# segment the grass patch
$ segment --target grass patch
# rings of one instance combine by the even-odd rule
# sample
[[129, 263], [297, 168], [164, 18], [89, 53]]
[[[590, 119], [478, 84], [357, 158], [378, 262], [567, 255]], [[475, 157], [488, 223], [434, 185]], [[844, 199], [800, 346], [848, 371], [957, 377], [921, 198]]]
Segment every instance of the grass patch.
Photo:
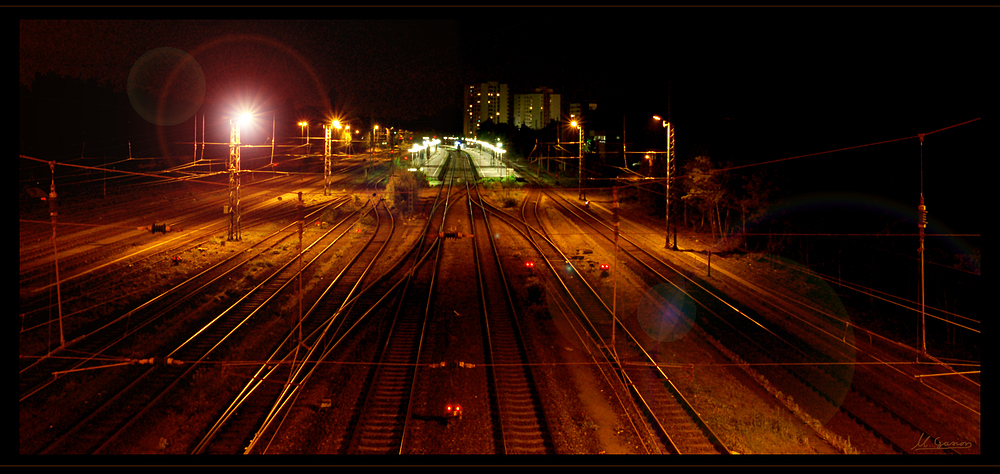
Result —
[[523, 183], [516, 182], [516, 177], [512, 176], [502, 178], [485, 178], [479, 181], [486, 191], [484, 195], [485, 198], [501, 208], [516, 208], [524, 198]]

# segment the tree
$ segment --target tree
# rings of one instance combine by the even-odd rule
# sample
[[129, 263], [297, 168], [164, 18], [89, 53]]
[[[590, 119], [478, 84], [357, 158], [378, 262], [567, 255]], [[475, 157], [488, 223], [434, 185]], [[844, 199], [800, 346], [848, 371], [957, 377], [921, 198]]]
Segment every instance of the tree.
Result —
[[725, 184], [725, 173], [718, 171], [709, 156], [699, 155], [684, 165], [683, 187], [684, 194], [681, 199], [692, 204], [702, 215], [702, 226], [707, 215], [714, 236], [723, 236], [720, 207], [727, 195]]
[[506, 144], [516, 135], [517, 131], [515, 127], [508, 123], [496, 123], [489, 119], [482, 123], [476, 133], [476, 138], [481, 141], [491, 143], [501, 142]]
[[746, 238], [746, 225], [748, 221], [753, 221], [761, 216], [767, 208], [771, 198], [778, 190], [773, 183], [769, 180], [764, 172], [757, 172], [749, 177], [743, 176], [742, 195], [737, 199], [736, 203], [739, 208], [741, 215], [741, 231], [744, 236], [744, 243]]

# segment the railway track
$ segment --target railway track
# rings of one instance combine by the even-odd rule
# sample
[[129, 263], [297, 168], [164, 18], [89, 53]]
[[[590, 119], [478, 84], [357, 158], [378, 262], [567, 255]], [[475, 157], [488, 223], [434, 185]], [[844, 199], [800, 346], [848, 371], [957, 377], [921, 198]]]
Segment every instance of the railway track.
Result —
[[306, 385], [317, 365], [325, 361], [346, 317], [361, 291], [375, 262], [389, 244], [395, 228], [392, 216], [382, 203], [376, 203], [371, 212], [377, 216], [375, 229], [371, 230], [363, 249], [334, 276], [331, 282], [303, 316], [301, 321], [249, 379], [242, 389], [193, 450], [192, 454], [244, 454], [261, 450], [266, 444], [266, 434], [278, 425], [289, 407], [297, 397], [302, 387]]
[[441, 254], [441, 236], [445, 231], [445, 224], [454, 199], [458, 197], [455, 191], [455, 175], [445, 166], [447, 189], [441, 187], [428, 219], [426, 230], [436, 229], [438, 235], [418, 245], [414, 257], [419, 257], [401, 283], [384, 341], [378, 343], [377, 362], [367, 378], [359, 398], [359, 403], [343, 438], [343, 452], [347, 454], [407, 454], [408, 432], [413, 415], [413, 407], [421, 390], [419, 385], [422, 357], [424, 353], [428, 320]]
[[[474, 223], [475, 259], [480, 289], [486, 358], [492, 403], [496, 416], [499, 434], [496, 438], [497, 454], [555, 454], [556, 450], [546, 418], [543, 405], [527, 348], [526, 337], [520, 326], [509, 284], [493, 238], [494, 234], [489, 222], [489, 215], [477, 185], [469, 190], [469, 221]], [[475, 218], [478, 211], [480, 219]]]
[[[125, 257], [92, 268], [97, 271], [64, 281], [62, 305], [64, 312], [63, 323], [68, 333], [86, 331], [84, 322], [88, 316], [106, 306], [115, 306], [118, 299], [133, 299], [141, 293], [151, 293], [150, 288], [141, 288], [131, 293], [127, 288], [129, 280], [142, 277], [143, 273], [155, 268], [169, 267], [172, 257], [197, 259], [213, 237], [226, 231], [227, 225], [217, 224], [204, 227], [197, 231], [176, 237], [164, 237], [162, 246], [158, 245]], [[42, 294], [21, 303], [21, 336], [29, 336], [34, 333], [52, 330], [57, 321], [53, 320], [52, 315], [56, 310], [49, 295]], [[292, 205], [264, 209], [245, 221], [248, 230], [260, 225], [291, 220], [295, 218], [298, 211]], [[318, 208], [327, 208], [325, 204], [309, 206], [306, 210], [310, 212]], [[84, 329], [74, 329], [82, 324]]]
[[[220, 314], [205, 319], [192, 334], [175, 349], [163, 356], [152, 358], [156, 363], [140, 373], [125, 387], [108, 395], [104, 401], [81, 420], [75, 422], [49, 441], [40, 452], [46, 453], [67, 452], [102, 452], [124, 431], [139, 420], [157, 401], [163, 398], [202, 363], [216, 361], [211, 357], [224, 354], [234, 338], [248, 323], [283, 291], [287, 292], [299, 270], [294, 257], [262, 279], [258, 284]], [[353, 225], [349, 215], [303, 250], [303, 258], [312, 264], [331, 248], [333, 242], [339, 241]], [[281, 237], [279, 241], [289, 238], [292, 234], [280, 231], [274, 234]], [[204, 284], [193, 292], [195, 293], [204, 288]]]
[[[721, 441], [645, 351], [638, 352], [636, 356], [644, 358], [643, 364], [621, 365], [622, 354], [616, 352], [621, 345], [610, 342], [614, 331], [623, 331], [624, 327], [613, 318], [613, 311], [602, 299], [571, 260], [546, 233], [546, 226], [538, 213], [541, 194], [537, 194], [532, 205], [527, 198], [522, 203], [520, 219], [495, 208], [493, 213], [525, 231], [538, 250], [545, 264], [560, 281], [573, 306], [583, 328], [596, 343], [602, 359], [630, 395], [635, 403], [644, 413], [649, 427], [653, 432], [658, 444], [657, 451], [665, 453], [730, 453]], [[621, 332], [622, 338], [630, 335], [626, 332]], [[542, 263], [536, 262], [536, 268]]]
[[[352, 378], [360, 383], [349, 412], [309, 422], [297, 417], [297, 424], [309, 424], [332, 439], [326, 452], [350, 454], [394, 454], [425, 451], [430, 445], [446, 450], [436, 440], [446, 443], [452, 441], [446, 430], [438, 432], [437, 426], [464, 426], [464, 430], [477, 430], [481, 426], [495, 437], [496, 453], [554, 453], [536, 388], [532, 384], [524, 348], [517, 330], [506, 282], [492, 278], [502, 273], [495, 250], [487, 243], [490, 232], [485, 230], [479, 238], [471, 238], [470, 231], [488, 226], [485, 220], [474, 215], [476, 190], [468, 173], [466, 158], [456, 153], [451, 162], [457, 173], [445, 176], [447, 185], [442, 187], [425, 228], [431, 239], [415, 246], [409, 258], [408, 271], [389, 288], [378, 292], [384, 294], [382, 305], [391, 299], [392, 304], [366, 326], [350, 323], [361, 334], [371, 334], [373, 325], [379, 325], [378, 332], [384, 336], [369, 344], [378, 347], [370, 370], [354, 369]], [[489, 379], [476, 375], [457, 377], [493, 398], [493, 403], [473, 409], [472, 404], [458, 403], [463, 411], [472, 410], [471, 418], [448, 412], [442, 402], [454, 388], [442, 391], [444, 386], [457, 384], [455, 377], [461, 370], [451, 358], [467, 352], [449, 352], [445, 347], [453, 337], [440, 320], [429, 320], [438, 302], [436, 294], [443, 291], [469, 292], [459, 287], [439, 288], [439, 272], [449, 264], [442, 263], [444, 245], [449, 245], [448, 258], [468, 262], [481, 256], [484, 260], [481, 277], [471, 282], [474, 286], [499, 285], [473, 290], [482, 295], [475, 304], [485, 310], [481, 317], [484, 345], [492, 348], [489, 354], [466, 359], [466, 370], [483, 366], [482, 360], [502, 361], [498, 364], [486, 364], [493, 374]], [[330, 373], [351, 370], [342, 367], [324, 371], [324, 379], [338, 377]], [[344, 352], [331, 349], [337, 360], [347, 360]], [[298, 413], [310, 417], [311, 408], [303, 407]], [[364, 306], [366, 315], [376, 311], [375, 307]], [[473, 393], [465, 393], [460, 399], [471, 401]], [[447, 239], [463, 232], [467, 238]], [[487, 245], [477, 252], [478, 239]], [[336, 344], [352, 347], [341, 338]], [[347, 423], [331, 422], [347, 418]], [[415, 431], [416, 421], [423, 427]]]
[[[240, 253], [235, 254], [160, 292], [155, 296], [121, 314], [80, 327], [62, 350], [32, 358], [21, 356], [22, 365], [19, 373], [20, 385], [20, 400], [23, 401], [56, 381], [55, 375], [80, 371], [106, 364], [105, 358], [117, 359], [119, 355], [108, 355], [151, 325], [162, 324], [161, 319], [173, 316], [192, 301], [203, 294], [228, 284], [232, 277], [251, 265], [253, 261], [272, 256], [274, 248], [291, 238], [289, 226], [273, 233]], [[326, 208], [343, 206], [345, 199], [312, 209], [308, 217], [312, 220], [317, 219]]]
[[[173, 229], [185, 229], [185, 234], [159, 237], [149, 231], [150, 221], [159, 222], [163, 206], [158, 200], [154, 211], [130, 208], [132, 202], [99, 211], [74, 215], [74, 221], [113, 222], [104, 213], [124, 215], [121, 220], [130, 224], [110, 226], [99, 225], [81, 226], [83, 231], [60, 234], [60, 285], [67, 296], [63, 302], [71, 307], [74, 297], [90, 297], [105, 287], [139, 271], [139, 264], [160, 262], [175, 255], [180, 255], [201, 244], [208, 238], [228, 229], [228, 223], [220, 216], [218, 204], [225, 196], [220, 193], [215, 198], [201, 199], [200, 203], [187, 208], [186, 213], [162, 218]], [[50, 232], [48, 242], [22, 250], [21, 265], [22, 319], [26, 320], [21, 326], [28, 328], [35, 327], [30, 318], [55, 310], [46, 292], [51, 290], [54, 283], [43, 284], [42, 277], [51, 277], [51, 232], [48, 226], [41, 226], [41, 230]], [[253, 191], [242, 200], [243, 211], [246, 215], [243, 224], [246, 229], [283, 218], [272, 201], [274, 190], [256, 188], [261, 185], [279, 187], [292, 184], [291, 179], [286, 177], [276, 181], [264, 180], [247, 187]], [[34, 260], [25, 257], [33, 251], [47, 253]], [[134, 247], [141, 249], [118, 258], [117, 256]], [[296, 212], [291, 209], [285, 219]], [[142, 218], [131, 217], [137, 215], [147, 216]], [[180, 196], [171, 201], [182, 200]]]
[[[692, 276], [684, 274], [626, 236], [619, 236], [618, 245], [622, 254], [644, 270], [646, 284], [652, 287], [660, 283], [671, 284], [690, 297], [697, 307], [700, 327], [717, 346], [723, 344], [732, 349], [740, 361], [755, 365], [755, 369], [784, 392], [793, 394], [798, 403], [818, 419], [825, 420], [839, 413], [854, 421], [886, 446], [886, 452], [900, 454], [913, 453], [914, 441], [927, 432], [911, 420], [889, 408], [851, 381], [856, 376], [852, 363], [856, 358], [855, 349], [846, 339], [829, 338], [823, 341], [807, 342], [780, 325], [771, 323], [761, 316], [708, 290], [705, 283]], [[606, 248], [614, 242], [613, 217], [597, 218], [597, 212], [587, 207], [576, 205], [553, 193], [551, 197], [579, 222], [584, 222], [590, 234], [600, 236]], [[818, 316], [813, 325], [831, 325], [830, 321]], [[819, 333], [832, 334], [837, 329], [828, 329]], [[955, 450], [940, 450], [952, 454], [960, 454]]]
[[[60, 227], [78, 230], [57, 234], [57, 243], [60, 253], [59, 263], [62, 279], [68, 282], [78, 277], [80, 269], [88, 267], [93, 262], [101, 261], [136, 246], [147, 244], [156, 239], [155, 233], [136, 230], [154, 223], [167, 223], [173, 228], [185, 228], [203, 225], [214, 220], [220, 220], [220, 205], [225, 196], [223, 192], [217, 192], [214, 198], [204, 199], [189, 207], [180, 215], [165, 216], [163, 210], [163, 200], [147, 200], [145, 204], [125, 203], [117, 212], [113, 208], [77, 213], [71, 218], [78, 222], [123, 222], [118, 226], [75, 226], [60, 222]], [[42, 232], [48, 230], [48, 240], [39, 239], [38, 243], [21, 249], [19, 262], [20, 272], [19, 280], [23, 289], [36, 288], [40, 290], [46, 287], [38, 282], [49, 275], [52, 256], [51, 227], [39, 222], [38, 227]], [[272, 191], [258, 187], [274, 179], [276, 186], [291, 184], [289, 177], [268, 179], [245, 187], [249, 192], [241, 198], [242, 212], [250, 213], [261, 208]]]

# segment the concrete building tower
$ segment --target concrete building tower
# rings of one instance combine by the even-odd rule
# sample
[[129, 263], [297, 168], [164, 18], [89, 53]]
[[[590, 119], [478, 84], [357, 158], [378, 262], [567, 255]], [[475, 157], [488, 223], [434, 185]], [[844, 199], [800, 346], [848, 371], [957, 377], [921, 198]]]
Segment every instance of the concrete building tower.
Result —
[[489, 120], [495, 123], [509, 123], [510, 107], [510, 99], [508, 93], [508, 85], [493, 81], [484, 83], [465, 85], [463, 91], [464, 101], [463, 136], [468, 137], [475, 137], [481, 124]]
[[513, 122], [514, 127], [526, 126], [535, 130], [542, 129], [552, 121], [559, 121], [561, 114], [561, 99], [559, 94], [554, 94], [553, 89], [543, 88], [536, 88], [534, 94], [515, 94], [512, 108]]

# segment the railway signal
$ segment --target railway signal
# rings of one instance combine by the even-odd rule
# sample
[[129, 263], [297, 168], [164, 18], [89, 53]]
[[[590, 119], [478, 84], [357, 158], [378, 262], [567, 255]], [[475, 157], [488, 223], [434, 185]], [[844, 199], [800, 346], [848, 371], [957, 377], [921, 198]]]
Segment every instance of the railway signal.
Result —
[[137, 227], [137, 230], [145, 230], [150, 231], [154, 234], [158, 232], [163, 233], [180, 230], [181, 229], [164, 224], [158, 224], [154, 223], [149, 226], [143, 226]]
[[525, 265], [526, 267], [532, 269], [535, 267], [535, 263], [533, 261], [529, 261], [525, 263]]
[[454, 404], [447, 404], [445, 411], [446, 417], [453, 418], [457, 418], [462, 419], [462, 409], [460, 405]]

